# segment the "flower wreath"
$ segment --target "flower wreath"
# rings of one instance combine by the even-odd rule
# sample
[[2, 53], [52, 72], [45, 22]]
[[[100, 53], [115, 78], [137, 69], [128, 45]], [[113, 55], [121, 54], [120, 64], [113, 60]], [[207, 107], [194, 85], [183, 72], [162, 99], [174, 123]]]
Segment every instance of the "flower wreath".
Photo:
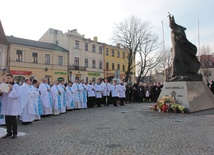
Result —
[[176, 103], [175, 99], [172, 97], [165, 96], [163, 97], [157, 101], [155, 105], [151, 107], [151, 109], [157, 111], [162, 112], [166, 112], [164, 113], [168, 112], [181, 113], [189, 113], [189, 109], [185, 107], [180, 105], [181, 104]]

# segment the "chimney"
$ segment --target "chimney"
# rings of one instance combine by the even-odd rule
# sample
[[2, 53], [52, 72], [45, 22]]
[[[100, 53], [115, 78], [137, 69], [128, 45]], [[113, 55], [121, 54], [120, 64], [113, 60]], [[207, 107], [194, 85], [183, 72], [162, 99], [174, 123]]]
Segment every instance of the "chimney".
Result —
[[98, 41], [98, 37], [94, 37], [94, 41], [98, 42], [96, 41]]

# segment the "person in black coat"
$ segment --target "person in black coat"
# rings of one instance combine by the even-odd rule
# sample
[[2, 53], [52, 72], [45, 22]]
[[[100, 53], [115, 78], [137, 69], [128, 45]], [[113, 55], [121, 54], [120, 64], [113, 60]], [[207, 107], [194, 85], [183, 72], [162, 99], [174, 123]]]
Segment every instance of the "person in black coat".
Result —
[[133, 89], [133, 102], [138, 102], [138, 85], [136, 80], [132, 87]]
[[142, 103], [145, 95], [143, 94], [145, 94], [145, 90], [142, 82], [140, 82], [138, 88], [137, 87], [138, 95], [138, 100], [141, 104]]
[[158, 83], [158, 87], [159, 95], [157, 96], [159, 96], [162, 90], [163, 86], [163, 84], [162, 83]]
[[152, 100], [154, 102], [156, 102], [159, 96], [159, 87], [158, 89], [157, 83], [154, 83], [151, 90]]

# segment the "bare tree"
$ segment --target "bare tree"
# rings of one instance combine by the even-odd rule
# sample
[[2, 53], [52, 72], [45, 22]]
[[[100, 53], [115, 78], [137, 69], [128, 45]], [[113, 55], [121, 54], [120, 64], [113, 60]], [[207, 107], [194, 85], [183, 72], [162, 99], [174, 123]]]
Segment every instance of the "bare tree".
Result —
[[164, 50], [160, 51], [162, 52], [160, 58], [161, 56], [161, 60], [162, 60], [155, 69], [159, 72], [157, 73], [161, 73], [166, 79], [170, 77], [172, 68], [172, 55], [171, 50], [170, 48], [166, 48], [165, 52]]
[[[125, 81], [128, 81], [129, 78], [132, 70], [136, 65], [135, 62], [136, 53], [140, 50], [140, 46], [149, 40], [147, 38], [150, 33], [150, 26], [149, 22], [144, 22], [140, 19], [134, 16], [131, 16], [131, 17], [122, 22], [118, 24], [116, 24], [116, 26], [113, 31], [113, 41], [118, 44], [119, 43], [123, 48], [127, 48], [129, 52], [127, 57], [128, 61], [128, 66], [126, 72]], [[131, 73], [134, 74], [134, 71]]]
[[213, 63], [211, 59], [212, 55], [211, 56], [212, 52], [211, 54], [211, 49], [209, 45], [205, 46], [202, 46], [201, 51], [201, 55], [199, 56], [199, 60], [201, 64], [201, 68], [203, 71], [203, 75], [205, 78], [206, 82], [210, 81], [209, 80], [210, 75], [211, 76], [210, 70], [211, 66], [212, 68], [213, 66], [212, 62]]
[[160, 43], [158, 43], [158, 37], [150, 32], [145, 39], [145, 41], [141, 44], [140, 44], [138, 53], [140, 58], [138, 66], [139, 68], [139, 73], [137, 81], [138, 83], [154, 68], [162, 61], [161, 52], [159, 52], [157, 51], [160, 46]]

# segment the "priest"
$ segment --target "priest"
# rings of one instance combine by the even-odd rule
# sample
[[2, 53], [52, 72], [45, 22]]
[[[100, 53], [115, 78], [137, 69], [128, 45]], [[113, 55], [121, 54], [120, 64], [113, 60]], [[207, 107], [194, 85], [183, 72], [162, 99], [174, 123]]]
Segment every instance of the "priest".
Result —
[[[14, 83], [13, 75], [12, 74], [8, 74], [6, 80], [7, 78], [6, 82], [10, 85], [8, 85], [10, 89], [8, 93], [2, 92], [3, 101], [2, 105], [1, 114], [6, 116], [5, 117], [5, 118], [7, 130], [7, 134], [1, 138], [6, 138], [10, 137], [13, 139], [17, 138], [17, 116], [20, 115], [20, 103], [19, 99], [20, 95], [19, 87], [18, 85]], [[1, 94], [1, 89], [0, 92]]]
[[34, 105], [34, 94], [32, 90], [31, 85], [32, 83], [30, 79], [26, 79], [24, 84], [20, 87], [20, 99], [21, 111], [20, 120], [21, 120], [23, 125], [25, 125], [29, 124], [34, 121], [35, 110]]
[[43, 115], [44, 115], [48, 116], [52, 114], [52, 99], [50, 87], [48, 84], [48, 82], [47, 78], [44, 78], [42, 81], [42, 82], [39, 87], [39, 91], [41, 92], [41, 99], [43, 107]]
[[56, 80], [51, 88], [51, 91], [53, 103], [53, 115], [58, 115], [60, 114], [61, 106], [61, 93], [58, 87], [58, 81]]
[[72, 85], [73, 83], [69, 81], [67, 86], [66, 89], [66, 103], [67, 101], [66, 105], [66, 109], [70, 110], [73, 109], [74, 109], [74, 103], [73, 96]]
[[81, 109], [81, 101], [82, 103], [81, 93], [82, 89], [79, 83], [79, 79], [77, 77], [76, 79], [72, 86], [72, 90], [74, 95], [74, 99], [75, 109]]

